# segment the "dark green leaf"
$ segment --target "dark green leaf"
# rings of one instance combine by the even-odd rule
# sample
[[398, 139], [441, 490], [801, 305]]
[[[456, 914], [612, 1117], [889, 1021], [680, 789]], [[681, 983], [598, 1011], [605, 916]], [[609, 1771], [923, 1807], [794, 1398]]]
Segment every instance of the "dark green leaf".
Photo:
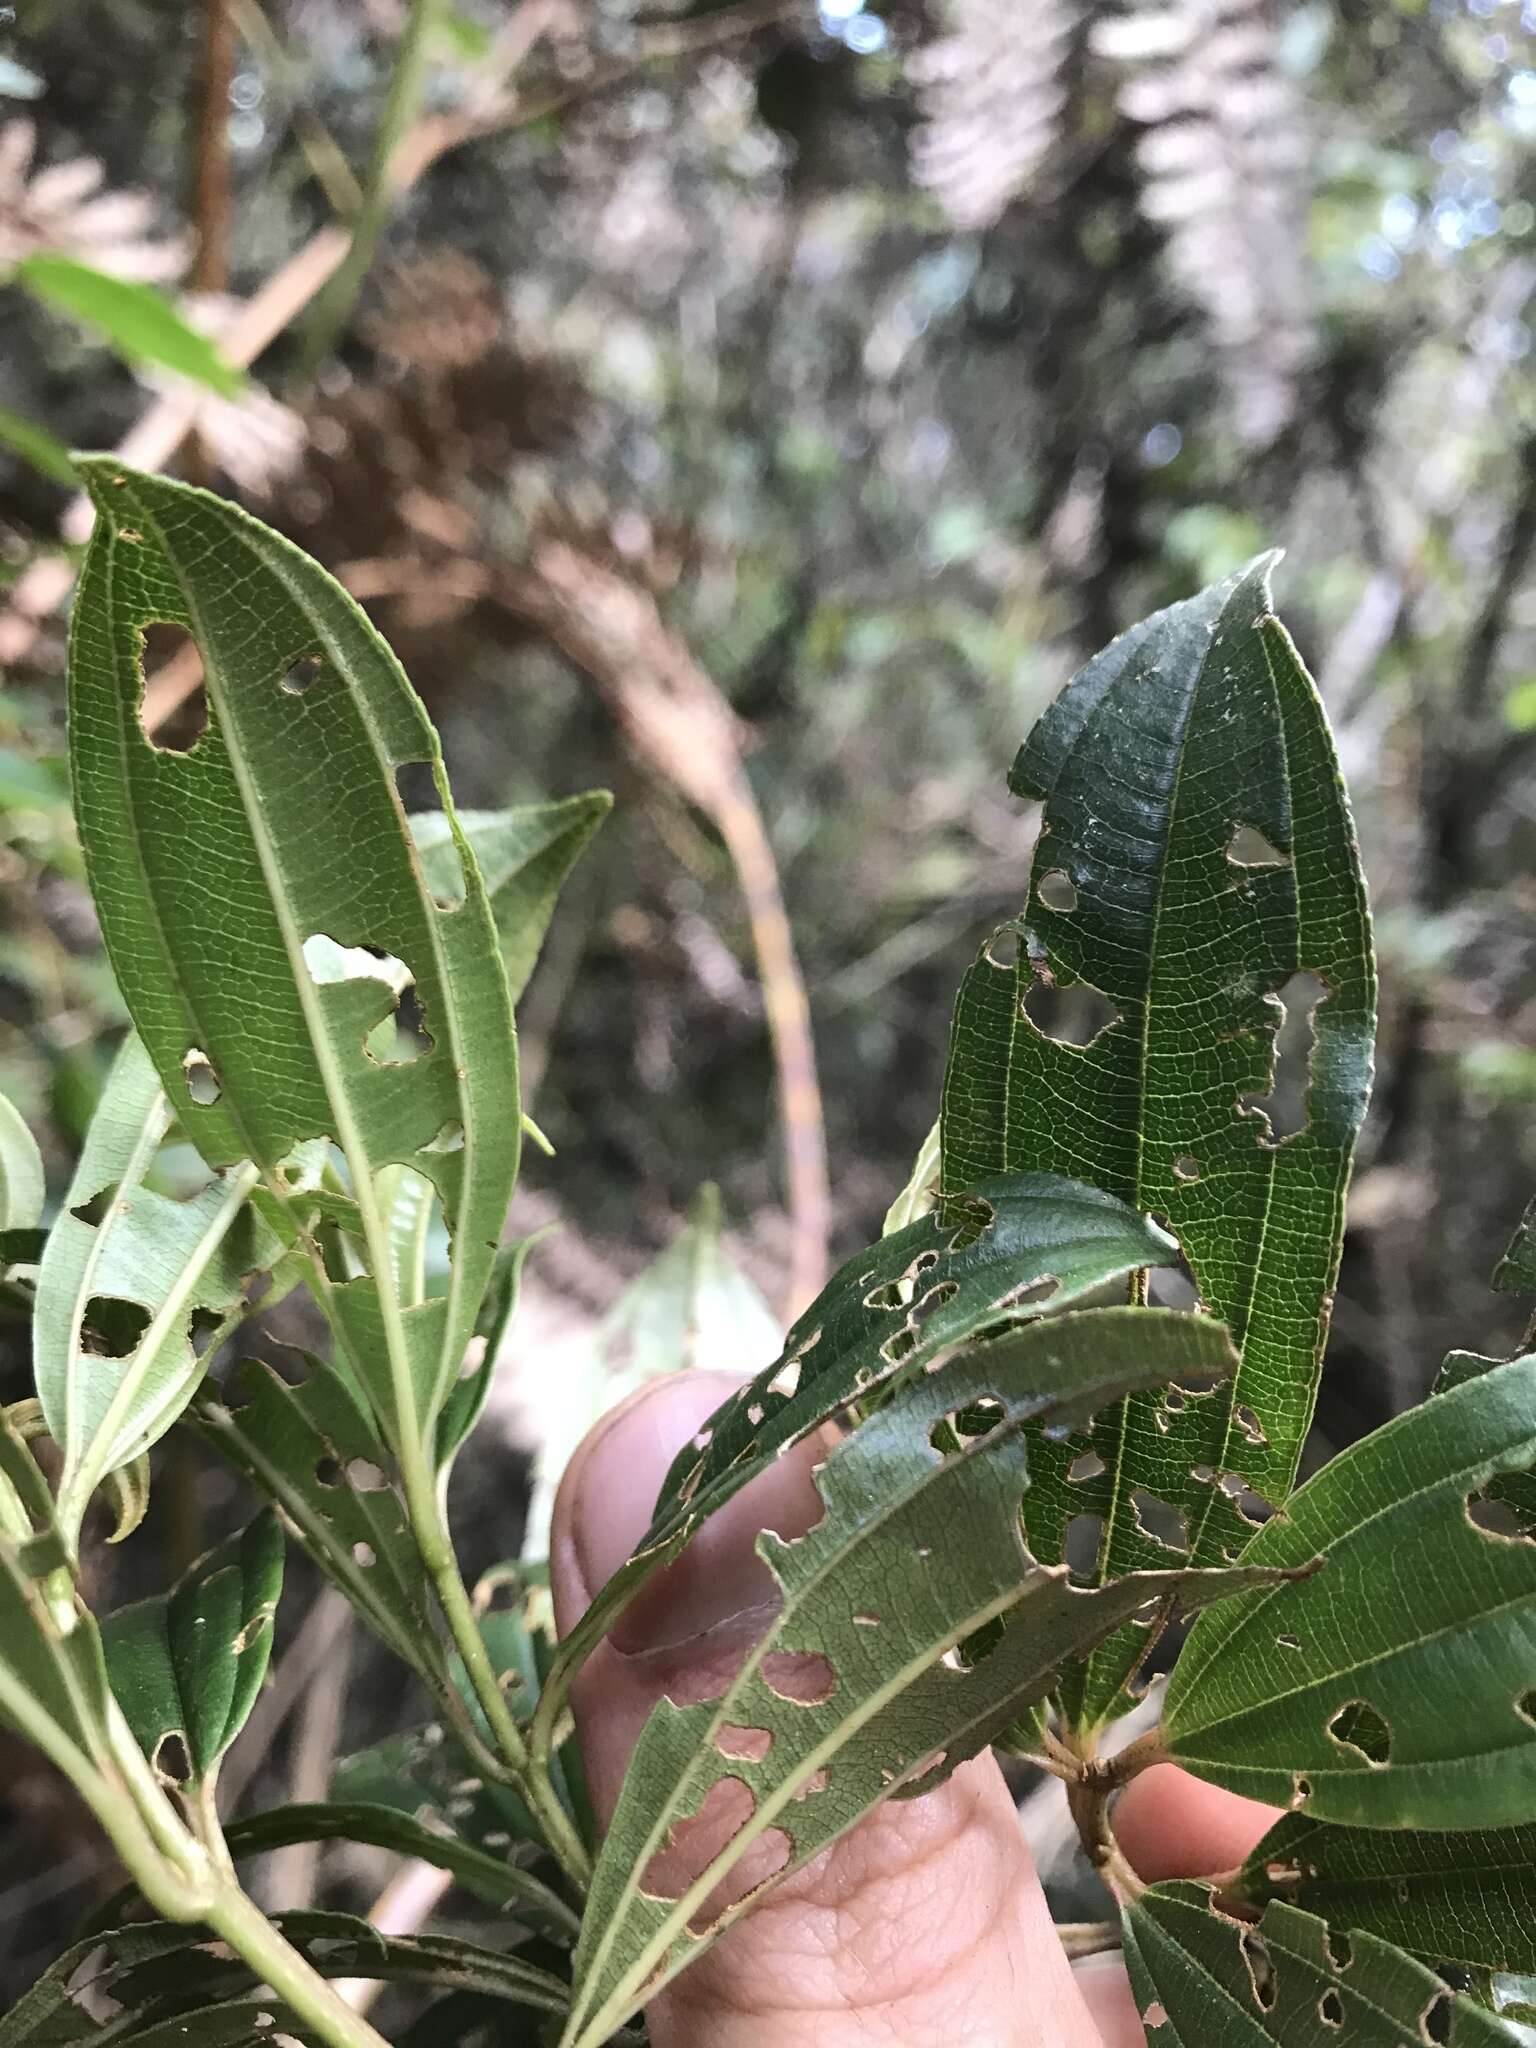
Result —
[[[71, 644], [71, 742], [81, 836], [106, 940], [126, 1001], [187, 1134], [213, 1165], [253, 1160], [280, 1194], [284, 1164], [299, 1142], [333, 1138], [345, 1159], [369, 1272], [327, 1287], [327, 1304], [392, 1444], [425, 1444], [462, 1367], [493, 1264], [517, 1167], [520, 1137], [515, 1040], [497, 934], [479, 869], [453, 818], [437, 738], [406, 677], [364, 614], [333, 579], [289, 544], [222, 500], [94, 458], [81, 458], [99, 513], [75, 608]], [[152, 746], [139, 722], [141, 628], [158, 619], [190, 629], [203, 657], [209, 704], [207, 730], [184, 754]], [[378, 1175], [399, 1164], [437, 1188], [455, 1251], [447, 1294], [407, 1306], [396, 1285]], [[423, 763], [442, 797], [460, 864], [452, 895], [436, 900], [424, 882], [395, 784], [399, 769]], [[409, 988], [421, 1025], [413, 1035], [398, 1008]]]
[[1398, 1418], [1324, 1467], [1246, 1549], [1244, 1563], [1292, 1567], [1325, 1556], [1316, 1579], [1242, 1597], [1197, 1623], [1170, 1680], [1163, 1721], [1172, 1754], [1203, 1778], [1316, 1818], [1376, 1827], [1497, 1828], [1536, 1821], [1536, 1696], [1530, 1647], [1536, 1624], [1536, 1541], [1518, 1513], [1489, 1494], [1502, 1475], [1528, 1472], [1536, 1461], [1536, 1360], [1534, 1355], [1484, 1373]]
[[26, 1123], [7, 1098], [0, 1096], [0, 1231], [11, 1232], [35, 1228], [42, 1216], [45, 1187], [43, 1163], [36, 1141]]
[[1492, 1284], [1497, 1291], [1515, 1293], [1536, 1293], [1536, 1198], [1532, 1198], [1506, 1251], [1494, 1272]]
[[[1046, 1416], [1055, 1430], [1080, 1429], [1100, 1402], [1152, 1381], [1225, 1372], [1234, 1362], [1223, 1330], [1206, 1318], [1112, 1308], [1043, 1320], [967, 1352], [908, 1387], [835, 1449], [815, 1477], [827, 1511], [811, 1532], [791, 1543], [765, 1532], [757, 1546], [783, 1592], [779, 1614], [719, 1699], [681, 1708], [664, 1699], [644, 1727], [598, 1860], [577, 1955], [577, 1997], [567, 2048], [599, 2043], [741, 1911], [740, 1899], [699, 1928], [700, 1909], [741, 1856], [772, 1830], [784, 1844], [778, 1875], [799, 1868], [884, 1798], [925, 1792], [1041, 1700], [1061, 1665], [1157, 1598], [1176, 1595], [1193, 1606], [1249, 1583], [1242, 1571], [1138, 1574], [1093, 1590], [1071, 1584], [1065, 1566], [1039, 1568], [1021, 1543], [1019, 1509], [1028, 1481], [1023, 1421]], [[698, 1876], [668, 1882], [654, 1867], [671, 1835], [723, 1783], [738, 1802], [739, 1827]], [[955, 1417], [977, 1415], [984, 1403], [986, 1434], [956, 1439]], [[958, 1648], [990, 1624], [1000, 1624], [971, 1663]]]
[[282, 1255], [284, 1241], [249, 1207], [255, 1169], [237, 1165], [214, 1177], [202, 1191], [183, 1201], [154, 1190], [147, 1182], [171, 1122], [161, 1083], [138, 1038], [130, 1034], [113, 1064], [39, 1269], [34, 1324], [36, 1384], [49, 1431], [65, 1456], [60, 1491], [60, 1521], [73, 1544], [92, 1492], [104, 1477], [134, 1461], [172, 1425], [201, 1380], [208, 1336], [243, 1309], [247, 1276], [270, 1269]]
[[0, 442], [22, 457], [34, 470], [50, 480], [72, 488], [77, 486], [79, 481], [68, 450], [44, 428], [7, 408], [0, 406]]
[[[40, 1539], [18, 1544], [9, 1530], [0, 1540], [0, 1720], [30, 1739], [56, 1766], [78, 1782], [96, 1771], [96, 1760], [107, 1754], [106, 1728], [109, 1700], [100, 1641], [95, 1624], [87, 1614], [78, 1615], [67, 1635], [39, 1586], [36, 1572], [53, 1567], [57, 1551]], [[14, 1511], [14, 1496], [6, 1505], [6, 1521]], [[14, 1469], [7, 1460], [7, 1479]]]
[[450, 1391], [438, 1421], [436, 1435], [436, 1463], [440, 1475], [445, 1475], [482, 1414], [514, 1314], [523, 1264], [542, 1232], [499, 1248], [468, 1356], [469, 1369]]
[[[207, 1780], [246, 1721], [264, 1679], [271, 1651], [273, 1620], [282, 1586], [284, 1539], [276, 1513], [267, 1508], [245, 1528], [201, 1557], [169, 1592], [120, 1609], [102, 1624], [102, 1637], [112, 1689], [139, 1744], [161, 1775], [175, 1782]], [[173, 1759], [172, 1738], [182, 1746], [183, 1759]]]
[[238, 397], [245, 388], [245, 378], [224, 360], [214, 343], [187, 323], [171, 302], [149, 285], [112, 276], [66, 255], [50, 251], [33, 254], [18, 264], [13, 277], [42, 303], [80, 323], [99, 329], [113, 350], [131, 364], [152, 363], [171, 370], [228, 397]]
[[446, 1871], [476, 1897], [493, 1906], [512, 1910], [567, 1944], [579, 1930], [578, 1917], [560, 1897], [529, 1872], [391, 1806], [364, 1802], [332, 1802], [282, 1807], [234, 1821], [225, 1828], [226, 1845], [237, 1859], [294, 1844], [338, 1840], [363, 1843], [430, 1863]]
[[194, 1409], [194, 1419], [209, 1443], [247, 1475], [256, 1489], [280, 1508], [308, 1553], [385, 1643], [436, 1690], [446, 1682], [446, 1668], [435, 1628], [430, 1585], [401, 1498], [387, 1471], [388, 1454], [340, 1370], [310, 1362], [309, 1376], [302, 1384], [289, 1385], [267, 1365], [248, 1361], [234, 1379], [231, 1392], [241, 1398], [238, 1407], [210, 1393]]
[[1536, 1827], [1517, 1827], [1473, 1833], [1339, 1827], [1298, 1815], [1287, 1815], [1263, 1838], [1232, 1889], [1257, 1904], [1275, 1897], [1314, 1913], [1340, 1928], [1365, 1930], [1429, 1959], [1504, 1972], [1536, 1973]]
[[[1114, 1480], [1105, 1490], [1104, 1575], [1167, 1560], [1134, 1508], [1143, 1490], [1183, 1519], [1193, 1562], [1220, 1562], [1246, 1535], [1223, 1477], [1279, 1502], [1290, 1487], [1312, 1406], [1341, 1241], [1345, 1184], [1370, 1079], [1375, 997], [1369, 926], [1354, 834], [1323, 709], [1288, 636], [1269, 610], [1268, 559], [1133, 629], [1088, 665], [1037, 727], [1014, 766], [1012, 788], [1046, 806], [1014, 965], [992, 943], [965, 979], [956, 1009], [942, 1117], [944, 1185], [953, 1189], [1005, 1168], [1077, 1176], [1166, 1221], [1180, 1238], [1205, 1306], [1230, 1327], [1243, 1361], [1231, 1390], [1174, 1414], [1150, 1395], [1101, 1421], [1094, 1446]], [[1305, 1087], [1275, 1095], [1279, 995], [1300, 975], [1312, 976], [1314, 1043]], [[1108, 1646], [1070, 1689], [1069, 1717], [1089, 1726], [1129, 1704], [1121, 1683], [1142, 1645], [1127, 1636]], [[1071, 1513], [1062, 1474], [1040, 1473], [1032, 1508], [1061, 1524]]]
[[1282, 1904], [1271, 1905], [1256, 1928], [1212, 1910], [1208, 1888], [1190, 1882], [1155, 1886], [1131, 1904], [1126, 1914], [1126, 1953], [1138, 2004], [1156, 2048], [1266, 2048], [1275, 2041], [1292, 2048], [1414, 2048], [1512, 2048], [1508, 2030], [1465, 1998], [1458, 1998], [1429, 1967], [1366, 1932], [1332, 1935], [1325, 1921]]
[[[591, 791], [561, 800], [494, 811], [461, 811], [458, 821], [481, 867], [501, 942], [511, 996], [515, 1004], [527, 984], [565, 879], [613, 806], [607, 791]], [[439, 813], [415, 815], [409, 822], [428, 882], [435, 891], [452, 885], [454, 860], [446, 819]]]
[[970, 1195], [949, 1197], [940, 1208], [845, 1263], [789, 1331], [781, 1357], [723, 1405], [706, 1427], [704, 1449], [685, 1448], [666, 1475], [651, 1528], [629, 1563], [607, 1583], [562, 1647], [548, 1698], [562, 1699], [569, 1675], [653, 1571], [676, 1555], [697, 1527], [789, 1446], [858, 1399], [867, 1399], [899, 1378], [915, 1377], [985, 1332], [1067, 1306], [1131, 1271], [1172, 1261], [1177, 1247], [1161, 1230], [1123, 1204], [1091, 1188], [1047, 1175], [1017, 1175], [987, 1182]]

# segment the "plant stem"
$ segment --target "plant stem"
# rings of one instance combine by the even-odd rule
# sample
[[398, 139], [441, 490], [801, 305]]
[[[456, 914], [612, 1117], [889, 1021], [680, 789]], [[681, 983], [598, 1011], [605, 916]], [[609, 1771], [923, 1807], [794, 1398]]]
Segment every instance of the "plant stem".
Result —
[[391, 77], [350, 242], [340, 266], [317, 296], [306, 330], [302, 364], [306, 374], [311, 376], [331, 351], [352, 310], [383, 231], [392, 194], [390, 174], [395, 154], [413, 119], [419, 98], [428, 30], [435, 11], [435, 0], [411, 0], [410, 12], [395, 55]]
[[530, 1757], [528, 1747], [498, 1683], [446, 1529], [432, 1479], [415, 1457], [404, 1460], [402, 1474], [413, 1534], [452, 1637], [495, 1744], [542, 1829], [552, 1851], [573, 1884], [584, 1891], [591, 1876], [591, 1861], [544, 1768]]
[[237, 1886], [222, 1885], [204, 1918], [209, 1926], [252, 1966], [279, 1997], [305, 2022], [336, 2048], [388, 2048], [384, 2038], [301, 1956]]
[[1120, 1904], [1137, 1897], [1145, 1886], [1120, 1849], [1112, 1824], [1111, 1811], [1114, 1798], [1123, 1787], [1141, 1773], [1168, 1758], [1160, 1724], [1134, 1740], [1116, 1755], [1106, 1757], [1095, 1754], [1091, 1741], [1070, 1752], [1076, 1759], [1076, 1772], [1068, 1781], [1066, 1798], [1086, 1855]]

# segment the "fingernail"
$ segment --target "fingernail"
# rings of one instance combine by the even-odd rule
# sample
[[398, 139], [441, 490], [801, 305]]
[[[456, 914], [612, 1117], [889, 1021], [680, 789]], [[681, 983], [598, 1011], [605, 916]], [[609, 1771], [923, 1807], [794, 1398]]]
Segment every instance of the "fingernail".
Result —
[[[656, 1576], [623, 1614], [609, 1639], [615, 1649], [631, 1655], [672, 1649], [737, 1622], [760, 1616], [777, 1601], [776, 1583], [754, 1549], [758, 1533], [769, 1526], [785, 1537], [800, 1535], [818, 1520], [823, 1507], [810, 1476], [810, 1458], [782, 1458], [705, 1523], [675, 1563]], [[629, 1557], [651, 1523], [658, 1488], [677, 1453], [743, 1381], [725, 1372], [686, 1372], [658, 1380], [621, 1408], [590, 1438], [569, 1477], [571, 1545], [588, 1600]]]

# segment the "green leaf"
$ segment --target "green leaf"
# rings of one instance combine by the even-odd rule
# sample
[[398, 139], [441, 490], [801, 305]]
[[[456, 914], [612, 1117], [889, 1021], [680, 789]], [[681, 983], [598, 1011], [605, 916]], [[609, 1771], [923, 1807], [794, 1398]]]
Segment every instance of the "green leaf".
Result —
[[[1128, 632], [1081, 671], [1020, 751], [1010, 786], [1045, 805], [1015, 965], [992, 942], [966, 977], [956, 1006], [942, 1114], [944, 1185], [961, 1187], [1002, 1168], [1074, 1175], [1154, 1214], [1178, 1235], [1204, 1305], [1230, 1328], [1243, 1362], [1230, 1389], [1174, 1414], [1151, 1395], [1102, 1420], [1094, 1444], [1109, 1473], [1100, 1571], [1108, 1576], [1167, 1558], [1134, 1509], [1142, 1491], [1183, 1519], [1193, 1562], [1217, 1562], [1246, 1536], [1224, 1478], [1280, 1503], [1290, 1488], [1312, 1408], [1342, 1236], [1344, 1192], [1371, 1076], [1375, 988], [1368, 916], [1354, 833], [1323, 708], [1285, 630], [1269, 611], [1269, 558]], [[1300, 1003], [1302, 974], [1320, 989], [1304, 1103], [1274, 1095], [1281, 990]], [[1089, 1727], [1129, 1705], [1121, 1684], [1143, 1644], [1129, 1636], [1107, 1647], [1069, 1689], [1068, 1717]], [[1060, 1472], [1039, 1474], [1035, 1507], [1056, 1494], [1059, 1524], [1072, 1514]], [[1076, 1004], [1079, 1041], [1103, 1021], [1088, 1044], [1046, 1035], [1070, 1025]], [[1276, 1141], [1269, 1112], [1306, 1124]]]
[[39, 251], [20, 262], [13, 275], [42, 304], [100, 332], [114, 351], [132, 365], [149, 362], [178, 373], [229, 398], [239, 397], [247, 387], [245, 377], [226, 362], [213, 342], [189, 324], [168, 299], [148, 285], [115, 277], [61, 253]]
[[39, 1148], [26, 1122], [7, 1098], [0, 1094], [0, 1231], [30, 1230], [38, 1224], [42, 1215], [45, 1191], [44, 1168]]
[[1232, 1890], [1259, 1905], [1274, 1897], [1314, 1913], [1340, 1927], [1364, 1930], [1435, 1961], [1516, 1973], [1536, 1973], [1536, 1826], [1474, 1832], [1436, 1832], [1335, 1826], [1300, 1815], [1285, 1815], [1255, 1848]]
[[[259, 2043], [285, 2033], [319, 2044], [323, 2037], [299, 2024], [270, 1993], [252, 1998], [253, 1972], [243, 1960], [210, 1943], [205, 1928], [152, 1921], [93, 1933], [69, 1947], [0, 2023], [0, 2048], [62, 2048], [108, 2038], [146, 2048], [204, 2048], [204, 2043]], [[355, 1915], [304, 1910], [272, 1916], [280, 1933], [321, 1975], [331, 1978], [364, 1977], [456, 1992], [470, 1990], [536, 2010], [562, 2014], [569, 2004], [569, 1986], [549, 1971], [474, 1942], [443, 1936], [389, 1937]], [[108, 2035], [98, 2014], [108, 2002], [114, 2010]]]
[[308, 1554], [388, 1647], [437, 1691], [447, 1683], [446, 1665], [436, 1632], [430, 1583], [401, 1498], [386, 1468], [388, 1454], [341, 1370], [309, 1360], [309, 1376], [297, 1386], [284, 1381], [270, 1366], [250, 1360], [241, 1367], [224, 1398], [210, 1392], [196, 1404], [192, 1417], [208, 1443], [245, 1474], [258, 1491], [279, 1508]]
[[[198, 1559], [169, 1592], [119, 1609], [103, 1622], [102, 1635], [109, 1680], [136, 1740], [158, 1772], [171, 1782], [208, 1780], [246, 1721], [265, 1676], [272, 1644], [272, 1625], [282, 1586], [285, 1540], [276, 1514], [267, 1508], [245, 1528]], [[172, 1765], [171, 1739], [184, 1749], [185, 1772]]]
[[545, 1233], [541, 1230], [524, 1239], [500, 1247], [477, 1324], [466, 1373], [451, 1391], [438, 1420], [436, 1436], [436, 1462], [440, 1483], [445, 1483], [456, 1455], [477, 1424], [485, 1406], [515, 1310], [522, 1270], [528, 1254]]
[[598, 1418], [648, 1380], [667, 1374], [726, 1363], [745, 1372], [778, 1356], [783, 1330], [760, 1293], [725, 1250], [719, 1190], [708, 1183], [697, 1191], [684, 1225], [667, 1249], [628, 1286], [590, 1335], [574, 1341], [560, 1354], [558, 1394], [542, 1414], [524, 1542], [526, 1556], [546, 1556], [554, 1497], [574, 1451]]
[[1518, 1293], [1536, 1293], [1536, 1198], [1532, 1198], [1507, 1249], [1495, 1270], [1492, 1281], [1494, 1289], [1501, 1292]]
[[[28, 1542], [17, 1542], [12, 1527], [0, 1539], [0, 1720], [33, 1743], [77, 1784], [97, 1773], [97, 1760], [108, 1755], [106, 1729], [109, 1701], [100, 1640], [94, 1620], [83, 1611], [65, 1622], [38, 1583], [38, 1572], [50, 1570], [58, 1560], [57, 1541], [49, 1542], [47, 1528], [37, 1525], [37, 1535]], [[17, 1469], [9, 1456], [4, 1467], [10, 1490], [6, 1503], [7, 1524], [15, 1510]], [[9, 1429], [0, 1431], [14, 1445]]]
[[244, 1310], [246, 1277], [271, 1268], [282, 1255], [283, 1242], [249, 1207], [255, 1169], [239, 1164], [215, 1176], [202, 1191], [183, 1201], [155, 1190], [148, 1182], [171, 1122], [169, 1104], [141, 1043], [131, 1034], [115, 1059], [38, 1271], [34, 1329], [36, 1383], [48, 1429], [65, 1458], [59, 1488], [61, 1525], [73, 1545], [91, 1495], [103, 1478], [134, 1463], [176, 1420], [202, 1378], [208, 1338]]
[[49, 480], [73, 488], [78, 486], [79, 480], [67, 449], [44, 428], [7, 408], [0, 406], [0, 441], [27, 462], [31, 468]]
[[[479, 861], [501, 942], [512, 1001], [516, 1004], [525, 989], [562, 888], [572, 868], [612, 808], [612, 795], [599, 789], [556, 801], [499, 810], [459, 812], [459, 825]], [[440, 813], [413, 815], [410, 826], [429, 885], [438, 890], [452, 882], [454, 859], [447, 819]]]
[[[496, 1256], [521, 1144], [515, 1040], [496, 927], [475, 858], [456, 828], [436, 734], [405, 676], [365, 615], [333, 579], [289, 544], [223, 500], [95, 458], [81, 458], [99, 512], [72, 620], [71, 741], [81, 835], [106, 942], [129, 1008], [188, 1136], [215, 1166], [252, 1159], [281, 1196], [283, 1163], [299, 1142], [332, 1138], [344, 1155], [369, 1271], [325, 1288], [326, 1304], [393, 1446], [423, 1446], [459, 1374]], [[156, 618], [187, 627], [197, 641], [208, 680], [208, 727], [186, 753], [157, 750], [139, 725], [141, 629]], [[447, 1293], [406, 1307], [395, 1284], [379, 1174], [406, 1166], [437, 1188], [455, 1253]], [[399, 769], [425, 763], [441, 796], [460, 863], [451, 894], [438, 899], [424, 881], [394, 782]], [[393, 1020], [409, 987], [422, 1023], [420, 1032], [378, 1029]]]
[[1502, 1474], [1527, 1473], [1536, 1461], [1536, 1355], [1471, 1378], [1354, 1445], [1310, 1480], [1244, 1552], [1244, 1563], [1294, 1567], [1320, 1555], [1328, 1561], [1315, 1580], [1247, 1596], [1197, 1623], [1170, 1680], [1163, 1719], [1170, 1752], [1196, 1774], [1247, 1795], [1323, 1819], [1371, 1827], [1497, 1828], [1536, 1821], [1536, 1677], [1529, 1648], [1536, 1628], [1536, 1541], [1520, 1513], [1490, 1494]]
[[665, 1478], [651, 1528], [631, 1559], [603, 1588], [562, 1645], [547, 1695], [549, 1713], [563, 1699], [570, 1675], [653, 1571], [676, 1556], [698, 1526], [787, 1448], [857, 1400], [869, 1400], [897, 1379], [916, 1377], [985, 1332], [1070, 1305], [1132, 1270], [1171, 1262], [1177, 1247], [1156, 1225], [1092, 1188], [1044, 1174], [995, 1178], [967, 1196], [951, 1196], [940, 1208], [845, 1263], [788, 1333], [781, 1356], [721, 1407], [706, 1427], [704, 1449], [682, 1451]]
[[[1081, 1311], [1010, 1332], [921, 1377], [841, 1443], [815, 1475], [827, 1512], [809, 1534], [788, 1543], [767, 1531], [757, 1543], [783, 1594], [778, 1615], [720, 1698], [695, 1706], [658, 1705], [643, 1730], [597, 1863], [577, 1955], [577, 1995], [566, 2048], [599, 2043], [748, 1903], [740, 1894], [701, 1929], [700, 1908], [750, 1847], [768, 1836], [779, 1875], [800, 1867], [884, 1798], [926, 1792], [1043, 1697], [1060, 1665], [1153, 1600], [1175, 1594], [1194, 1605], [1247, 1584], [1244, 1572], [1139, 1574], [1094, 1590], [1072, 1585], [1065, 1566], [1039, 1568], [1021, 1543], [1019, 1509], [1028, 1481], [1023, 1422], [1043, 1417], [1064, 1433], [1081, 1427], [1099, 1402], [1156, 1380], [1228, 1372], [1234, 1362], [1224, 1331], [1208, 1319], [1154, 1310]], [[677, 1829], [726, 1781], [735, 1831], [697, 1876], [670, 1880], [656, 1861]], [[972, 1661], [958, 1648], [990, 1624], [999, 1624]], [[955, 1418], [971, 1413], [985, 1433], [956, 1439]]]
[[941, 1124], [937, 1120], [923, 1141], [907, 1184], [886, 1213], [882, 1235], [889, 1235], [930, 1213], [938, 1198], [941, 1174]]
[[475, 1897], [495, 1907], [509, 1909], [566, 1945], [579, 1933], [579, 1919], [573, 1909], [530, 1872], [386, 1804], [338, 1801], [286, 1806], [238, 1819], [224, 1828], [227, 1846], [236, 1860], [294, 1844], [342, 1840], [381, 1848], [399, 1856], [419, 1859], [444, 1870]]
[[1278, 2041], [1290, 2048], [1322, 2048], [1332, 2040], [1347, 2048], [1511, 2048], [1507, 2028], [1465, 1998], [1457, 1997], [1427, 1966], [1365, 1931], [1334, 1936], [1324, 1921], [1282, 1904], [1270, 1905], [1257, 1928], [1212, 1909], [1209, 1889], [1193, 1882], [1156, 1885], [1131, 1904], [1125, 1915], [1127, 1961], [1136, 1998], [1156, 2048], [1261, 2048]]

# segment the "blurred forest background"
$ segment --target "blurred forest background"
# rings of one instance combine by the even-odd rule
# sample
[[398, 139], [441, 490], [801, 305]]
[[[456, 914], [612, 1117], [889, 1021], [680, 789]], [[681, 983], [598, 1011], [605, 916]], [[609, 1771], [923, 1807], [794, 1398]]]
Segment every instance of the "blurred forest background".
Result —
[[[1487, 1285], [1536, 1175], [1536, 0], [747, 0], [723, 6], [599, 0], [23, 0], [0, 11], [0, 1083], [45, 1138], [61, 1186], [121, 1023], [69, 820], [62, 723], [69, 552], [83, 536], [53, 444], [124, 449], [232, 493], [344, 576], [396, 646], [440, 726], [460, 800], [487, 807], [608, 787], [617, 804], [573, 876], [520, 1011], [529, 1104], [557, 1153], [529, 1159], [523, 1221], [562, 1223], [535, 1259], [515, 1363], [525, 1390], [671, 1236], [699, 1185], [718, 1181], [738, 1256], [775, 1308], [876, 1232], [936, 1113], [952, 993], [980, 941], [1021, 904], [1034, 820], [1004, 787], [1015, 745], [1066, 677], [1115, 632], [1274, 544], [1288, 550], [1276, 592], [1335, 719], [1374, 895], [1384, 990], [1377, 1094], [1360, 1159], [1319, 1430], [1335, 1446], [1422, 1392], [1447, 1347], [1513, 1348], [1519, 1309]], [[158, 286], [251, 377], [219, 397], [8, 279], [40, 253]], [[150, 648], [150, 703], [171, 745], [196, 733], [196, 671]], [[26, 1358], [7, 1342], [4, 1399], [27, 1392]], [[517, 1527], [482, 1533], [487, 1558], [516, 1549]]]

